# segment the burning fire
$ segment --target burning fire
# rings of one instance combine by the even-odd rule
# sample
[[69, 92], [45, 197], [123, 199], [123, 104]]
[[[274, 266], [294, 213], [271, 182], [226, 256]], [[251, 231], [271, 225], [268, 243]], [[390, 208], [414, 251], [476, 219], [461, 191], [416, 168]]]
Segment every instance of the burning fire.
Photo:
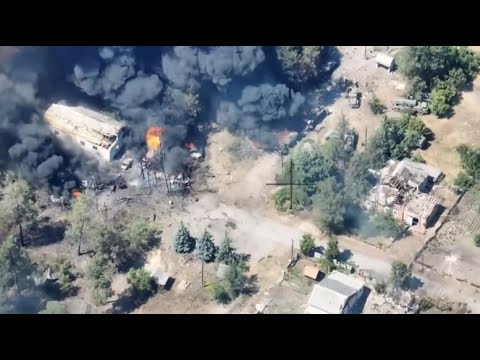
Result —
[[147, 147], [151, 150], [157, 150], [160, 146], [161, 142], [161, 138], [164, 130], [162, 128], [156, 127], [152, 127], [147, 130], [146, 135], [146, 139]]
[[76, 189], [73, 189], [71, 193], [74, 199], [78, 198], [81, 194], [82, 194], [80, 190]]

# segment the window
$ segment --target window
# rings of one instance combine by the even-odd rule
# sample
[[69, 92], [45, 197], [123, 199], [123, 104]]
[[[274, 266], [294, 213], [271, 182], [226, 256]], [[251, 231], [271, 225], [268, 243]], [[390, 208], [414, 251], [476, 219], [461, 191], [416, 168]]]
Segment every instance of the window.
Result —
[[95, 146], [93, 146], [91, 147], [95, 150], [97, 150], [99, 149]]
[[80, 144], [84, 146], [85, 146], [85, 142], [84, 141], [80, 141]]

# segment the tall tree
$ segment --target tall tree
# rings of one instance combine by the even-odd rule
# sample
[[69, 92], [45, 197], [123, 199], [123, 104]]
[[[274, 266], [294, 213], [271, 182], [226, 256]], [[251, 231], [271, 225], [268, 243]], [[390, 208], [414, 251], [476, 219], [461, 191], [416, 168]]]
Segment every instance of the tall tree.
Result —
[[155, 289], [155, 280], [146, 270], [142, 269], [137, 269], [131, 268], [127, 274], [127, 282], [132, 286], [133, 294], [140, 299], [144, 299], [147, 298], [154, 293]]
[[391, 270], [391, 280], [393, 285], [395, 289], [403, 289], [407, 287], [408, 286], [408, 282], [411, 276], [411, 269], [405, 264], [399, 261], [395, 261], [392, 263]]
[[95, 227], [91, 218], [88, 213], [88, 201], [87, 197], [83, 194], [82, 194], [75, 199], [74, 199], [72, 204], [72, 208], [67, 218], [69, 223], [69, 226], [67, 230], [67, 236], [73, 239], [77, 247], [77, 253], [79, 256], [84, 254], [81, 250], [83, 244], [85, 240], [85, 236], [90, 233], [91, 230]]
[[321, 74], [320, 67], [322, 59], [322, 51], [324, 47], [320, 46], [278, 46], [276, 49], [278, 59], [282, 67], [283, 72], [287, 75], [288, 79], [293, 83], [300, 86], [306, 83], [313, 81]]
[[231, 298], [234, 298], [243, 293], [247, 289], [249, 280], [246, 274], [248, 270], [248, 266], [246, 262], [242, 261], [235, 266], [231, 266], [228, 271], [225, 278], [227, 291], [229, 292]]
[[5, 292], [14, 287], [20, 295], [24, 289], [34, 285], [31, 277], [35, 270], [35, 266], [26, 252], [20, 246], [13, 237], [10, 237], [2, 243], [0, 247], [0, 288], [1, 292]]
[[319, 191], [314, 200], [314, 207], [319, 210], [319, 215], [317, 221], [317, 223], [321, 228], [329, 233], [334, 233], [342, 230], [344, 223], [344, 218], [346, 210], [345, 202], [345, 198], [342, 187], [335, 178], [331, 177], [323, 181], [319, 185]]
[[340, 254], [339, 248], [338, 245], [338, 240], [335, 238], [330, 238], [327, 244], [327, 248], [325, 252], [325, 258], [331, 262], [333, 262], [333, 260], [337, 260]]
[[174, 250], [178, 253], [191, 253], [195, 248], [195, 239], [191, 235], [188, 229], [182, 221], [180, 227], [178, 231], [175, 236], [173, 243]]
[[16, 226], [18, 229], [18, 235], [21, 245], [25, 247], [24, 240], [24, 233], [23, 228], [37, 218], [37, 209], [33, 200], [33, 193], [30, 187], [24, 179], [16, 177], [12, 173], [7, 173], [4, 183], [4, 187], [0, 191], [0, 221], [10, 227]]
[[198, 259], [208, 262], [214, 261], [216, 257], [218, 252], [218, 248], [214, 244], [212, 235], [206, 230], [205, 230], [201, 238], [197, 242], [195, 252]]
[[128, 225], [126, 231], [126, 235], [130, 248], [135, 252], [139, 254], [143, 254], [149, 250], [155, 239], [156, 235], [149, 222], [145, 218], [139, 217], [135, 217]]
[[93, 257], [87, 266], [86, 273], [88, 279], [93, 289], [93, 298], [96, 305], [104, 305], [107, 301], [109, 297], [113, 295], [113, 291], [111, 287], [114, 273], [114, 266], [108, 256], [98, 253]]
[[229, 265], [233, 265], [237, 264], [240, 260], [241, 256], [236, 252], [236, 248], [233, 246], [233, 242], [231, 238], [229, 237], [228, 233], [225, 233], [225, 237], [220, 246], [217, 259], [220, 262]]

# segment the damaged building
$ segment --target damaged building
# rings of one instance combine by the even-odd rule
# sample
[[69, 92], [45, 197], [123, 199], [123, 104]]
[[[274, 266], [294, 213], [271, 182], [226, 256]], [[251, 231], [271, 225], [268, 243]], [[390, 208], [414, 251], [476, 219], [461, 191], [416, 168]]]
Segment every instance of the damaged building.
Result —
[[61, 141], [67, 144], [73, 142], [79, 144], [82, 149], [87, 153], [96, 157], [100, 160], [108, 162], [113, 161], [122, 148], [124, 144], [123, 142], [126, 134], [126, 126], [120, 122], [105, 115], [81, 106], [73, 107], [60, 104], [52, 104], [46, 111], [44, 115], [44, 119], [55, 136]]
[[375, 213], [391, 211], [395, 218], [403, 221], [411, 227], [413, 231], [424, 233], [426, 229], [434, 225], [435, 221], [442, 207], [439, 200], [431, 194], [433, 188], [441, 179], [443, 175], [441, 170], [421, 163], [417, 163], [407, 159], [400, 161], [390, 160], [387, 166], [379, 171], [375, 171], [371, 170], [371, 173], [377, 177], [377, 183], [370, 192], [364, 204], [365, 208]]

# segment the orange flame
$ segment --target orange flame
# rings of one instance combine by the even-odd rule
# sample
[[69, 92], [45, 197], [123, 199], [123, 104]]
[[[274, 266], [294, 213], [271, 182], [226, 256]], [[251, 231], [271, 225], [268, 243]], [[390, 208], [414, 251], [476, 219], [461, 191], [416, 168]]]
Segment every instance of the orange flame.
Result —
[[78, 198], [81, 194], [82, 194], [80, 190], [76, 189], [73, 189], [71, 193], [74, 199]]
[[161, 138], [164, 130], [162, 128], [156, 127], [152, 127], [147, 130], [146, 135], [146, 139], [147, 147], [151, 150], [157, 150], [160, 146], [161, 142]]

